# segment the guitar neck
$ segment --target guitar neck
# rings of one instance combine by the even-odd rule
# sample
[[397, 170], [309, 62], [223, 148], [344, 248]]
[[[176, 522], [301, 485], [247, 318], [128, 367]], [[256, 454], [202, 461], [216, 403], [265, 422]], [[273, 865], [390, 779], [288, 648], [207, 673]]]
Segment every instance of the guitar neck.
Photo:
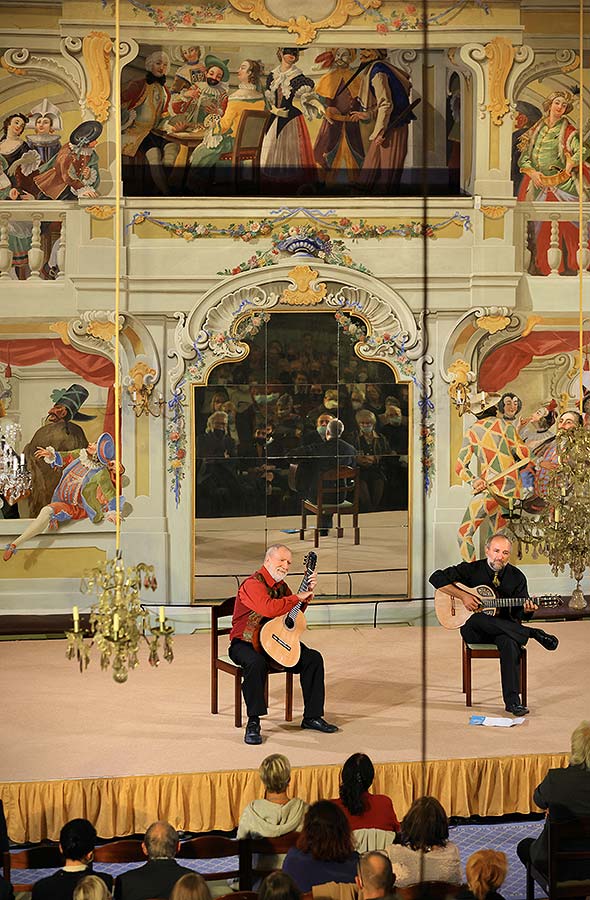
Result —
[[497, 607], [504, 608], [524, 605], [527, 601], [532, 600], [536, 605], [541, 606], [546, 605], [546, 598], [517, 597], [503, 598], [494, 597], [489, 599], [489, 601], [483, 601], [484, 605], [488, 605], [491, 607]]
[[[313, 568], [307, 567], [299, 588], [298, 593], [308, 590], [308, 586], [310, 578], [313, 572]], [[288, 614], [287, 614], [290, 620], [294, 620], [303, 607], [305, 601], [299, 600], [297, 604], [293, 607]]]

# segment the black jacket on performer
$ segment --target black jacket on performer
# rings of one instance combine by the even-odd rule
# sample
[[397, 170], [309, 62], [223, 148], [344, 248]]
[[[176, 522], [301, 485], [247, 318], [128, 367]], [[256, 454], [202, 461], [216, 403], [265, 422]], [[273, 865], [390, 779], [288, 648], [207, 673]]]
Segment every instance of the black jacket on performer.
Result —
[[[521, 649], [527, 642], [530, 636], [529, 630], [521, 624], [522, 620], [530, 617], [533, 613], [525, 613], [522, 605], [516, 607], [499, 609], [496, 616], [475, 612], [461, 628], [462, 638], [469, 643], [495, 643], [499, 650], [503, 696], [506, 707], [520, 703], [519, 686], [519, 670]], [[495, 573], [485, 558], [471, 563], [465, 562], [434, 572], [429, 579], [431, 584], [437, 589], [459, 581], [467, 587], [490, 586], [498, 596], [504, 598], [515, 597], [524, 598], [528, 597], [528, 588], [526, 578], [520, 570], [508, 563], [500, 572]], [[499, 585], [494, 585], [494, 577], [497, 573]]]

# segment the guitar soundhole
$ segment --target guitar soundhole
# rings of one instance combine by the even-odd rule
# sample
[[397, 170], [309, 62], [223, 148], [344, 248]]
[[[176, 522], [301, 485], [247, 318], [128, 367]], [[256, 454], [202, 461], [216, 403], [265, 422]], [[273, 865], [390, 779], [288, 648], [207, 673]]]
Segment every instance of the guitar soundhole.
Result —
[[285, 620], [285, 627], [288, 629], [292, 629], [294, 626], [294, 621], [288, 617], [286, 617]]

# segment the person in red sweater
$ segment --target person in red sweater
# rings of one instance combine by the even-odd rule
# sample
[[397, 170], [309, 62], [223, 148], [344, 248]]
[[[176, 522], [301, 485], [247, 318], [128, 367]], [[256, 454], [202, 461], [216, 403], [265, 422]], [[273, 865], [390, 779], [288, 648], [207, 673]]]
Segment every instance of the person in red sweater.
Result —
[[388, 796], [377, 794], [370, 794], [368, 790], [374, 781], [374, 769], [371, 759], [364, 753], [355, 753], [346, 760], [341, 771], [339, 798], [333, 801], [343, 810], [349, 822], [351, 831], [363, 828], [375, 828], [400, 833], [400, 825], [391, 800]]
[[[238, 591], [233, 615], [229, 653], [230, 659], [243, 668], [243, 682], [242, 689], [248, 715], [244, 739], [246, 744], [261, 744], [260, 716], [266, 715], [265, 685], [271, 661], [265, 654], [257, 651], [253, 645], [263, 620], [286, 614], [302, 600], [306, 605], [312, 599], [317, 580], [315, 573], [309, 579], [310, 590], [293, 595], [284, 580], [292, 561], [292, 554], [288, 547], [275, 543], [267, 549], [263, 566], [243, 582]], [[325, 692], [323, 658], [319, 652], [301, 644], [301, 655], [299, 661], [292, 671], [299, 673], [304, 701], [304, 714], [301, 727], [327, 733], [334, 733], [339, 729], [323, 719]]]

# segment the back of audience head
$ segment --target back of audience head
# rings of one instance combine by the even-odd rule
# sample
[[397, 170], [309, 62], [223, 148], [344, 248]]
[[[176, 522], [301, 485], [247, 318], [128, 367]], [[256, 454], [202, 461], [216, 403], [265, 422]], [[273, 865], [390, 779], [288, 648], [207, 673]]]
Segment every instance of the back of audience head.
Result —
[[470, 889], [476, 900], [485, 900], [487, 894], [498, 889], [504, 881], [507, 873], [508, 867], [507, 857], [503, 852], [490, 849], [482, 849], [472, 854], [468, 859], [466, 865], [466, 878]]
[[60, 834], [59, 842], [62, 854], [66, 860], [80, 861], [85, 863], [90, 861], [96, 843], [97, 833], [93, 825], [87, 819], [79, 818], [67, 822], [62, 828]]
[[354, 847], [349, 824], [344, 812], [336, 804], [326, 800], [320, 800], [310, 806], [306, 813], [300, 837], [297, 842], [297, 846], [301, 851], [311, 854], [314, 859], [321, 860], [344, 861], [350, 857], [354, 851]]
[[289, 761], [284, 755], [278, 754], [271, 754], [264, 759], [259, 768], [259, 772], [260, 778], [267, 792], [275, 794], [280, 794], [285, 792], [290, 782], [291, 776], [291, 769]]
[[360, 815], [366, 810], [366, 804], [363, 795], [370, 787], [374, 779], [374, 767], [369, 757], [362, 753], [355, 753], [346, 760], [341, 770], [339, 795], [344, 805], [351, 815]]
[[356, 883], [363, 896], [364, 900], [371, 900], [375, 898], [385, 897], [393, 892], [395, 877], [389, 857], [378, 851], [369, 851], [362, 854], [359, 859]]
[[145, 834], [143, 845], [144, 851], [149, 859], [168, 858], [174, 858], [178, 849], [179, 843], [178, 833], [170, 824], [164, 821], [157, 821], [150, 825]]
[[73, 900], [109, 900], [112, 896], [103, 880], [95, 875], [88, 875], [81, 879], [74, 888], [73, 895]]
[[175, 884], [169, 896], [169, 900], [211, 900], [211, 895], [205, 879], [199, 873], [188, 873], [180, 878]]
[[258, 896], [258, 900], [300, 900], [301, 893], [292, 878], [287, 873], [280, 871], [276, 871], [269, 874], [261, 884]]
[[338, 439], [342, 434], [344, 430], [344, 425], [342, 421], [336, 418], [329, 421], [326, 427], [326, 436], [328, 440]]
[[571, 738], [571, 751], [570, 763], [573, 765], [579, 765], [590, 771], [590, 722], [583, 720], [576, 728], [573, 732]]
[[449, 835], [448, 819], [445, 810], [436, 798], [429, 796], [416, 799], [401, 823], [401, 842], [415, 850], [421, 850], [426, 852], [433, 847], [446, 845]]

